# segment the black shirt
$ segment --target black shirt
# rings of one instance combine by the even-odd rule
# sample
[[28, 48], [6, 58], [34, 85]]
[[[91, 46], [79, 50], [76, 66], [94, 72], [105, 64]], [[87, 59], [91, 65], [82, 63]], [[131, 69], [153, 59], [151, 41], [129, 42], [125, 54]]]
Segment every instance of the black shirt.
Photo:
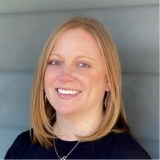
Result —
[[[77, 146], [67, 158], [68, 159], [150, 159], [150, 157], [146, 152], [140, 145], [130, 134], [124, 133], [110, 133], [110, 134], [100, 139], [90, 142], [80, 142]], [[26, 131], [19, 135], [14, 142], [8, 151], [5, 157], [5, 159], [59, 159], [55, 151], [54, 145], [49, 149], [47, 149], [39, 144], [32, 144], [30, 137], [29, 131]], [[72, 148], [76, 145], [77, 141], [65, 141], [57, 138], [55, 142], [56, 144], [57, 151], [60, 157], [62, 157], [68, 154]]]

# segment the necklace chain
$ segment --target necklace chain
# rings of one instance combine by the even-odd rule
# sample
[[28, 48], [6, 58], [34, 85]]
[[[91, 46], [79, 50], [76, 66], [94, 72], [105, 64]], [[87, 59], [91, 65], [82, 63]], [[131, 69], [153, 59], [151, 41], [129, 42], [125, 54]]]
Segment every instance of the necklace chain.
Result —
[[79, 140], [75, 145], [69, 152], [66, 156], [60, 157], [59, 155], [56, 147], [55, 140], [54, 141], [54, 147], [57, 157], [61, 160], [66, 160], [67, 158], [73, 151], [78, 145], [80, 142]]

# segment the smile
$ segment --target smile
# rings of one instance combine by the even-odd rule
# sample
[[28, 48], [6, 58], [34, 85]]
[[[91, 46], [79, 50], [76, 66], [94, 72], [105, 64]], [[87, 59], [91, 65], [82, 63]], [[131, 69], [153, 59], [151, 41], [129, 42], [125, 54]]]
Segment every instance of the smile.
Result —
[[75, 90], [63, 89], [59, 88], [57, 89], [58, 93], [65, 95], [75, 95], [79, 93], [81, 91], [77, 90]]

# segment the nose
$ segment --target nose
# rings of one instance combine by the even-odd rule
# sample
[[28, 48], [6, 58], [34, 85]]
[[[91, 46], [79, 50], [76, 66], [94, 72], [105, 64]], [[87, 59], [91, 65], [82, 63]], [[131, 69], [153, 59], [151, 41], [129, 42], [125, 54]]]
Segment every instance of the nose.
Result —
[[72, 82], [74, 79], [73, 73], [71, 69], [72, 68], [64, 67], [62, 71], [61, 71], [59, 76], [59, 80], [64, 83]]

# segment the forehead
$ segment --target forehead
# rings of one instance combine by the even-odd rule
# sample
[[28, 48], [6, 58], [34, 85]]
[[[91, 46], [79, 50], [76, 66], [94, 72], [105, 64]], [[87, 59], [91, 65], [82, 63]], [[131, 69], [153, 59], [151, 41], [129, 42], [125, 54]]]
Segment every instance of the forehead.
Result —
[[79, 49], [88, 50], [92, 50], [90, 51], [94, 50], [96, 52], [100, 52], [99, 46], [96, 39], [94, 37], [90, 32], [85, 30], [86, 29], [80, 28], [72, 28], [74, 29], [69, 29], [63, 32], [59, 35], [58, 35], [54, 44], [53, 50], [56, 50], [61, 48], [62, 50], [62, 47], [67, 49], [69, 48], [71, 49], [80, 47], [79, 48]]
[[71, 38], [69, 39], [73, 38], [80, 39], [80, 38], [84, 38], [85, 41], [85, 39], [93, 41], [97, 42], [96, 41], [96, 40], [90, 31], [86, 30], [85, 28], [77, 27], [78, 28], [74, 28], [68, 29], [62, 32], [58, 35], [56, 39], [57, 39], [56, 42], [60, 39], [69, 38], [67, 39]]

